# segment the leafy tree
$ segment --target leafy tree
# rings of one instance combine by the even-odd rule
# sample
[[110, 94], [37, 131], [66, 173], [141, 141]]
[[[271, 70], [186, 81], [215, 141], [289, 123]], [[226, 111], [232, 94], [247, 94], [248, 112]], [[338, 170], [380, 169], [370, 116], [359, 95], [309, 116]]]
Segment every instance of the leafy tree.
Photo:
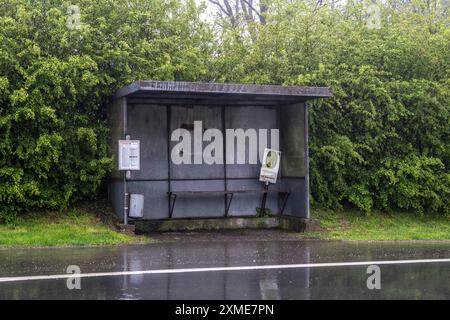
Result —
[[62, 208], [79, 199], [95, 196], [104, 178], [111, 168], [112, 163], [107, 151], [107, 132], [103, 107], [108, 97], [121, 86], [140, 79], [189, 80], [203, 80], [208, 72], [208, 58], [212, 49], [210, 28], [199, 19], [200, 9], [191, 1], [183, 2], [176, 0], [143, 1], [133, 0], [66, 1], [54, 0], [0, 0], [0, 219], [11, 220], [18, 212], [31, 208]]

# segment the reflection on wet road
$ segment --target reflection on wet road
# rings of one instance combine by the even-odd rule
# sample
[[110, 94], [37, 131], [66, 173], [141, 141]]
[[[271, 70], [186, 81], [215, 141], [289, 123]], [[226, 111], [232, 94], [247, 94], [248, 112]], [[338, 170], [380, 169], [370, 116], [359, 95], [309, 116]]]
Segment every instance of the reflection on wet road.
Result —
[[[381, 265], [381, 290], [369, 290], [366, 285], [367, 277], [367, 266], [332, 266], [305, 268], [212, 271], [206, 272], [146, 274], [134, 274], [81, 278], [81, 290], [68, 290], [65, 279], [17, 281], [0, 283], [0, 299], [367, 299], [450, 299], [450, 262], [435, 263], [399, 264]], [[257, 232], [231, 233], [226, 236], [215, 234], [181, 234], [160, 237], [160, 242], [147, 245], [108, 247], [36, 249], [0, 249], [0, 277], [64, 274], [69, 265], [78, 265], [83, 273], [94, 273], [183, 268], [199, 268], [249, 266], [389, 260], [438, 259], [450, 258], [450, 243], [387, 243], [306, 241], [274, 231], [268, 232]]]

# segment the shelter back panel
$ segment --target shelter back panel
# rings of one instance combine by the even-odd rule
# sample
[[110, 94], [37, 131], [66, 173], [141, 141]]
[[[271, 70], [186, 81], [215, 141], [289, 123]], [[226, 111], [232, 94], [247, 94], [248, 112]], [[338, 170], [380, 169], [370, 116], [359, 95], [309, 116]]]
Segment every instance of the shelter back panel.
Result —
[[131, 180], [155, 180], [168, 178], [168, 167], [167, 138], [167, 128], [166, 107], [157, 105], [148, 105], [138, 104], [138, 105], [128, 105], [128, 127], [131, 138], [140, 140], [141, 171], [132, 171]]

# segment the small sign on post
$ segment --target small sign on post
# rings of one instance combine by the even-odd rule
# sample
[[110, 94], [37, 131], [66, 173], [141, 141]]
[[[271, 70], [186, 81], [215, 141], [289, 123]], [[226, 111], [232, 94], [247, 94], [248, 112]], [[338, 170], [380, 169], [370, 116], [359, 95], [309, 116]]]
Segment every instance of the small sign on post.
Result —
[[259, 181], [267, 183], [276, 183], [279, 169], [280, 165], [280, 160], [281, 152], [277, 150], [265, 148], [264, 153], [260, 174]]
[[119, 140], [118, 143], [119, 150], [118, 159], [118, 164], [119, 170], [140, 170], [140, 140]]

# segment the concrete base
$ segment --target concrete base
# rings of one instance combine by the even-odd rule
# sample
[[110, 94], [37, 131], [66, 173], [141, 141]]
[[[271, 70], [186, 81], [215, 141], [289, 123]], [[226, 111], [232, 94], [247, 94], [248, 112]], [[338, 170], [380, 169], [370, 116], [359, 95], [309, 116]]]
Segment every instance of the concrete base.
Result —
[[119, 232], [131, 235], [134, 235], [135, 233], [135, 225], [131, 224], [126, 225], [124, 224], [118, 224], [117, 227], [119, 231]]
[[321, 231], [322, 229], [318, 220], [302, 218], [300, 218], [292, 216], [280, 216], [279, 219], [279, 228], [285, 230], [293, 231], [298, 232], [317, 231]]
[[136, 234], [144, 234], [150, 232], [184, 231], [201, 230], [215, 230], [238, 229], [268, 229], [279, 228], [285, 230], [298, 232], [313, 231], [320, 229], [318, 222], [316, 220], [300, 218], [291, 216], [275, 216], [266, 218], [254, 217], [239, 217], [217, 218], [176, 219], [152, 220], [138, 220], [134, 221], [135, 229]]

